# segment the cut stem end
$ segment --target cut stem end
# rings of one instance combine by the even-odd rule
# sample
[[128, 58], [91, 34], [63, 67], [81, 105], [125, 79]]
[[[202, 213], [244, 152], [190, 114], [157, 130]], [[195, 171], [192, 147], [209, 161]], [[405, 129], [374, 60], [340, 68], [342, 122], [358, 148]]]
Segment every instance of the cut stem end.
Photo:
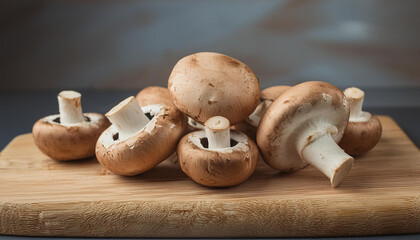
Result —
[[322, 172], [329, 178], [333, 187], [337, 187], [349, 172], [352, 166], [354, 161], [353, 157], [350, 156], [343, 151], [336, 143], [332, 138], [330, 134], [324, 134], [305, 146], [301, 152], [303, 159], [318, 169]]
[[73, 91], [63, 91], [58, 94], [58, 98], [60, 118], [60, 123], [63, 124], [71, 124], [80, 123], [84, 121], [83, 114], [81, 106], [81, 94], [77, 92]]
[[362, 122], [367, 121], [369, 120], [371, 115], [369, 113], [365, 112], [362, 111], [365, 93], [360, 89], [359, 88], [351, 87], [352, 88], [347, 88], [344, 92], [345, 95], [350, 108], [350, 121], [353, 122]]
[[221, 116], [216, 116], [208, 119], [205, 123], [205, 128], [206, 134], [208, 141], [208, 148], [211, 149], [217, 149], [230, 147], [230, 124], [229, 120]]
[[135, 134], [145, 127], [150, 121], [148, 117], [145, 115], [140, 106], [133, 96], [131, 96], [121, 102], [113, 108], [107, 113], [105, 115], [116, 128], [119, 134], [119, 139], [123, 140], [128, 138]]

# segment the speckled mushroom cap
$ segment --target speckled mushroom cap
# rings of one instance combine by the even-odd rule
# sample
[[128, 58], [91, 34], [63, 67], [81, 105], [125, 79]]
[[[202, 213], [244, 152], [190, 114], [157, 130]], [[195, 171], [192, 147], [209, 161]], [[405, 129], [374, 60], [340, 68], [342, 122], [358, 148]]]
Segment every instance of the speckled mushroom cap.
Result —
[[261, 91], [261, 95], [260, 99], [263, 100], [268, 100], [273, 101], [283, 93], [287, 90], [291, 88], [291, 86], [280, 85], [278, 86], [273, 86], [265, 89]]
[[269, 165], [275, 169], [286, 172], [294, 172], [304, 167], [308, 164], [301, 158], [301, 154], [298, 149], [302, 149], [314, 138], [320, 134], [329, 133], [336, 143], [340, 141], [348, 122], [349, 116], [349, 109], [345, 98], [343, 92], [333, 85], [325, 82], [321, 82], [314, 81], [299, 84], [289, 89], [285, 92], [272, 103], [262, 118], [257, 133], [257, 142], [262, 154], [263, 158]]
[[55, 160], [61, 161], [76, 160], [91, 157], [95, 155], [95, 148], [96, 142], [103, 131], [110, 126], [110, 122], [103, 115], [96, 113], [84, 113], [85, 122], [64, 125], [60, 123], [60, 114], [45, 117], [39, 120], [34, 124], [32, 132], [35, 143], [40, 150], [45, 154]]
[[222, 116], [228, 119], [232, 125], [240, 122], [246, 119], [254, 110], [258, 103], [260, 95], [260, 88], [258, 79], [249, 67], [243, 63], [231, 57], [222, 54], [209, 52], [200, 52], [182, 58], [175, 66], [169, 78], [168, 87], [172, 100], [177, 108], [198, 122], [203, 123], [209, 118], [213, 116]]
[[147, 87], [142, 90], [136, 95], [136, 99], [140, 106], [145, 106], [159, 104], [171, 106], [174, 106], [170, 97], [169, 90], [166, 88], [161, 87], [157, 86], [149, 86], [151, 87]]
[[140, 174], [151, 169], [169, 157], [174, 153], [178, 142], [185, 132], [186, 124], [185, 116], [175, 108], [162, 105], [149, 105], [142, 108], [143, 112], [153, 117], [147, 125], [134, 135], [128, 138], [123, 140], [119, 138], [118, 131], [113, 124], [107, 129], [103, 133], [99, 138], [96, 145], [96, 155], [99, 162], [107, 169], [115, 174], [129, 176]]
[[379, 141], [381, 137], [382, 133], [382, 126], [380, 121], [375, 115], [371, 115], [369, 121], [363, 122], [349, 122], [345, 132], [339, 144], [340, 147], [347, 153], [352, 156], [358, 156], [363, 154], [371, 150]]
[[237, 144], [228, 148], [210, 150], [202, 145], [201, 139], [206, 138], [206, 134], [204, 130], [188, 133], [183, 137], [178, 145], [177, 152], [180, 165], [182, 169], [190, 178], [199, 183], [206, 186], [217, 187], [222, 187], [233, 186], [243, 182], [251, 176], [256, 167], [259, 152], [256, 144], [243, 133], [236, 131], [231, 131], [231, 139], [235, 140]]

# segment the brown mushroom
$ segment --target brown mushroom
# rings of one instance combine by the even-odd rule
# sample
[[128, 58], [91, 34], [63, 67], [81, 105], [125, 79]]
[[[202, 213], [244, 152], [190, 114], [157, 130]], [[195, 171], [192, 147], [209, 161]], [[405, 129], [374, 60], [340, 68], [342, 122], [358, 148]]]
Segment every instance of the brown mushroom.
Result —
[[228, 119], [231, 124], [236, 124], [246, 119], [254, 110], [258, 104], [260, 93], [259, 81], [250, 68], [243, 63], [233, 58], [219, 53], [203, 52], [187, 56], [180, 60], [174, 67], [168, 82], [168, 88], [173, 102], [177, 108], [199, 123], [203, 123], [209, 118], [215, 116], [222, 116]]
[[[169, 90], [166, 88], [161, 87], [157, 86], [149, 86], [151, 87], [147, 87], [142, 90], [136, 95], [136, 99], [140, 106], [145, 106], [158, 104], [165, 105], [169, 107], [176, 108], [172, 101], [170, 97]], [[172, 163], [176, 164], [178, 163], [175, 151], [167, 160]], [[187, 125], [186, 131], [185, 133], [191, 132], [192, 127], [191, 129], [190, 125]], [[187, 119], [190, 120], [190, 118]]]
[[273, 168], [285, 172], [291, 172], [296, 171], [310, 164], [325, 174], [330, 179], [332, 187], [336, 187], [345, 177], [349, 172], [353, 164], [354, 159], [343, 151], [337, 144], [340, 140], [348, 123], [349, 111], [343, 92], [331, 84], [323, 82], [306, 82], [297, 85], [286, 91], [272, 103], [263, 116], [259, 125], [257, 132], [257, 142], [264, 160]]
[[175, 108], [164, 105], [152, 105], [141, 107], [134, 97], [129, 97], [110, 110], [106, 115], [112, 124], [99, 138], [96, 147], [96, 155], [99, 162], [107, 169], [115, 174], [128, 176], [140, 174], [151, 169], [172, 155], [176, 149], [177, 143], [184, 133], [186, 126], [186, 120], [183, 114]]
[[291, 87], [289, 86], [275, 86], [264, 89], [261, 93], [260, 100], [260, 101], [257, 107], [252, 114], [248, 117], [247, 122], [256, 127], [258, 127], [261, 118], [265, 112], [274, 100]]
[[32, 132], [35, 144], [43, 153], [55, 160], [62, 161], [81, 159], [91, 157], [95, 155], [95, 144], [100, 135], [110, 124], [108, 120], [103, 115], [96, 113], [82, 113], [81, 100], [81, 94], [73, 91], [63, 91], [58, 94], [59, 110], [59, 114], [45, 117], [39, 120], [34, 124]]
[[261, 91], [261, 98], [260, 96], [261, 101], [270, 101], [272, 102], [277, 98], [283, 93], [287, 90], [291, 88], [291, 86], [282, 85], [278, 85], [276, 86], [268, 87]]
[[252, 125], [246, 121], [243, 121], [239, 123], [232, 126], [231, 127], [232, 130], [236, 130], [240, 131], [244, 133], [250, 138], [254, 141], [256, 141], [256, 139], [257, 127], [256, 127]]
[[157, 86], [151, 86], [146, 88], [145, 88], [139, 92], [136, 96], [136, 99], [140, 105], [141, 106], [145, 106], [159, 104], [163, 105], [174, 106], [172, 102], [170, 97], [169, 90], [166, 88], [161, 87]]
[[249, 137], [256, 142], [256, 134], [259, 123], [262, 116], [271, 103], [285, 91], [291, 87], [289, 86], [274, 86], [265, 89], [261, 91], [260, 101], [257, 107], [254, 111], [248, 118], [246, 121], [243, 121], [233, 126], [232, 125], [232, 129], [238, 130], [243, 132]]
[[381, 137], [382, 131], [382, 127], [381, 123], [377, 117], [367, 112], [362, 111], [362, 107], [364, 98], [364, 92], [357, 88], [353, 87], [351, 88], [347, 88], [344, 92], [350, 106], [350, 118], [348, 123], [347, 128], [339, 144], [340, 147], [344, 149], [344, 151], [350, 155], [355, 156], [361, 155], [369, 151], [377, 144]]
[[255, 169], [257, 162], [259, 153], [256, 144], [243, 133], [236, 131], [230, 131], [229, 122], [225, 117], [217, 116], [208, 119], [205, 123], [205, 130], [198, 131], [190, 133], [183, 137], [178, 145], [177, 152], [179, 162], [183, 171], [193, 180], [202, 185], [214, 187], [220, 187], [233, 186], [242, 183], [251, 176]]

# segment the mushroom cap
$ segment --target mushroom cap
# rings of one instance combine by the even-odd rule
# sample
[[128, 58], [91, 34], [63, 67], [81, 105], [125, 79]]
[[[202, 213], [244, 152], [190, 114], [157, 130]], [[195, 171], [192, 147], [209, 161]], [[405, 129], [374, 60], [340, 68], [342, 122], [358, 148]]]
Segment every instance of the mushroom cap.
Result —
[[59, 123], [60, 115], [58, 114], [45, 117], [39, 120], [34, 124], [32, 132], [35, 143], [42, 152], [53, 159], [59, 161], [64, 161], [80, 159], [91, 157], [95, 155], [95, 148], [96, 142], [103, 131], [110, 126], [110, 122], [103, 115], [96, 113], [85, 113], [84, 116], [86, 121], [76, 124], [71, 124], [63, 125]]
[[172, 100], [176, 107], [189, 116], [198, 122], [203, 123], [209, 118], [213, 116], [222, 116], [228, 119], [232, 125], [240, 122], [246, 119], [254, 110], [258, 104], [260, 95], [260, 88], [258, 79], [249, 67], [243, 63], [231, 57], [219, 53], [203, 52], [199, 52], [185, 57], [178, 61], [169, 77], [168, 86]]
[[291, 86], [288, 86], [281, 85], [277, 86], [273, 86], [265, 89], [261, 91], [261, 95], [260, 99], [263, 100], [268, 100], [273, 101], [283, 93], [287, 90], [291, 88]]
[[140, 105], [141, 106], [145, 106], [159, 104], [163, 105], [174, 106], [170, 97], [169, 90], [166, 88], [161, 87], [157, 86], [149, 86], [151, 87], [147, 87], [142, 90], [136, 95], [136, 99]]
[[257, 142], [264, 160], [273, 168], [285, 172], [294, 172], [308, 165], [306, 161], [302, 160], [300, 150], [320, 134], [326, 133], [330, 133], [335, 142], [339, 142], [347, 125], [349, 117], [349, 109], [345, 98], [343, 92], [333, 85], [325, 82], [312, 81], [299, 84], [286, 91], [273, 102], [262, 117], [260, 124], [257, 130]]
[[186, 120], [184, 115], [174, 107], [170, 107], [163, 105], [150, 105], [142, 108], [145, 113], [149, 113], [154, 116], [147, 125], [137, 133], [127, 139], [123, 140], [118, 139], [117, 129], [112, 125], [107, 129], [103, 133], [99, 138], [96, 145], [96, 155], [99, 162], [107, 169], [115, 174], [129, 176], [136, 175], [148, 171], [172, 155], [176, 149], [177, 143], [184, 133], [186, 128]]
[[190, 133], [184, 136], [178, 145], [177, 152], [179, 162], [183, 172], [196, 182], [203, 185], [213, 187], [222, 187], [233, 186], [241, 183], [248, 179], [255, 170], [259, 154], [257, 145], [243, 133], [236, 131], [231, 131], [231, 138], [238, 143], [232, 147], [214, 150], [210, 150], [202, 146], [201, 139], [206, 138], [205, 130]]
[[382, 131], [382, 126], [380, 121], [375, 115], [371, 115], [370, 120], [363, 122], [349, 122], [342, 138], [339, 145], [346, 153], [350, 155], [355, 156], [361, 155], [371, 150], [379, 141], [381, 137]]

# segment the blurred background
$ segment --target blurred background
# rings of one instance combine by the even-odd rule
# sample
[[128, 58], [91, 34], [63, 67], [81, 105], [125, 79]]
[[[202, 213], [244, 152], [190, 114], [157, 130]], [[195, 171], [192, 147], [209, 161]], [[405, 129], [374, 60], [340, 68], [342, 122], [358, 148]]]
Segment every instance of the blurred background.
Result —
[[0, 149], [17, 134], [31, 131], [32, 124], [41, 117], [59, 112], [55, 97], [60, 90], [73, 89], [81, 91], [84, 110], [104, 113], [127, 96], [135, 94], [144, 87], [152, 85], [166, 86], [168, 77], [173, 67], [180, 58], [196, 52], [211, 51], [227, 54], [247, 64], [259, 77], [262, 88], [275, 85], [294, 85], [303, 81], [314, 80], [328, 81], [343, 89], [350, 86], [357, 86], [366, 91], [365, 107], [375, 113], [392, 115], [396, 119], [404, 110], [409, 117], [397, 119], [411, 137], [420, 141], [420, 135], [413, 135], [412, 131], [419, 131], [420, 108], [420, 1], [412, 0], [260, 0], [256, 1], [242, 0], [209, 1], [189, 0], [120, 1], [102, 0], [1, 0], [0, 5], [0, 71], [1, 133], [9, 136], [0, 141]]
[[71, 88], [84, 89], [88, 88], [103, 89], [140, 89], [150, 85], [165, 86], [172, 67], [182, 57], [198, 51], [213, 51], [227, 54], [242, 61], [251, 67], [260, 79], [262, 87], [280, 84], [294, 85], [304, 80], [324, 80], [343, 87], [354, 85], [361, 87], [420, 87], [420, 1], [378, 0], [312, 0], [308, 1], [280, 0], [251, 1], [243, 0], [211, 1], [166, 1], [162, 0], [148, 1], [81, 1], [77, 0], [67, 1], [8, 1], [3, 0], [0, 9], [0, 56], [2, 89], [52, 89]]

